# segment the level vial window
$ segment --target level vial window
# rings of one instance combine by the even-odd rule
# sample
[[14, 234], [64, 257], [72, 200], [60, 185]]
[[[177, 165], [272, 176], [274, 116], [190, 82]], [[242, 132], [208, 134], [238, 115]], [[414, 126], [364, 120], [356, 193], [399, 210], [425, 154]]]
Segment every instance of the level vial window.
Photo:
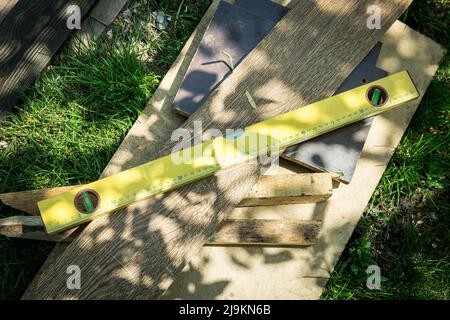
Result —
[[370, 104], [374, 106], [380, 106], [384, 105], [387, 101], [388, 99], [388, 95], [387, 91], [383, 87], [375, 85], [368, 88], [366, 95], [366, 97]]
[[89, 214], [94, 212], [98, 207], [100, 202], [100, 198], [97, 192], [93, 190], [87, 189], [89, 190], [83, 190], [77, 193], [74, 200], [74, 204], [76, 209], [80, 212], [85, 214]]

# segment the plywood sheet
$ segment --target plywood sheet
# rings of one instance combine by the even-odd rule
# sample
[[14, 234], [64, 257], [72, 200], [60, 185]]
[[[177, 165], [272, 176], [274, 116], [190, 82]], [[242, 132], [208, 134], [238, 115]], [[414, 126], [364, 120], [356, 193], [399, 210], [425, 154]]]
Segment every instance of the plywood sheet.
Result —
[[[318, 245], [307, 248], [290, 249], [280, 248], [263, 248], [251, 249], [240, 247], [226, 248], [205, 246], [174, 283], [163, 298], [168, 299], [319, 299], [334, 267], [346, 245], [402, 136], [420, 102], [420, 98], [406, 107], [391, 111], [375, 118], [352, 182], [348, 185], [341, 184], [330, 199], [325, 203], [259, 208], [236, 208], [230, 216], [235, 218], [250, 217], [254, 218], [321, 219], [323, 223]], [[428, 38], [397, 21], [382, 38], [383, 46], [378, 66], [391, 73], [406, 69], [410, 72], [422, 97], [433, 77], [444, 54], [443, 48]], [[284, 162], [283, 167], [273, 168], [274, 172], [293, 172], [298, 169]]]

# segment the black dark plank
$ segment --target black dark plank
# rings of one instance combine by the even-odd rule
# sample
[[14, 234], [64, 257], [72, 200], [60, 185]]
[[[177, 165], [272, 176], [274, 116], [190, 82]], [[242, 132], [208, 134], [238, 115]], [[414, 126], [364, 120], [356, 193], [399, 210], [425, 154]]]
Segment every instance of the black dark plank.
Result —
[[183, 115], [188, 116], [198, 109], [209, 95], [231, 72], [229, 59], [224, 52], [232, 56], [233, 63], [236, 67], [242, 59], [252, 50], [273, 27], [277, 23], [267, 19], [253, 15], [249, 11], [222, 1], [218, 7], [216, 12], [207, 29], [190, 65], [180, 88], [174, 100], [174, 110]]
[[[369, 118], [364, 120], [310, 140], [306, 142], [290, 147], [283, 153], [282, 157], [286, 159], [302, 165], [316, 171], [321, 170], [332, 172], [340, 172], [344, 175], [339, 179], [345, 183], [350, 182], [354, 172], [372, 123], [373, 118]], [[345, 81], [338, 89], [335, 94], [341, 93], [367, 83], [386, 77], [388, 73], [380, 69], [375, 66], [381, 49], [381, 43], [378, 43], [348, 77]]]
[[272, 21], [277, 22], [282, 19], [287, 12], [288, 12], [288, 8], [287, 8], [269, 0], [236, 0], [234, 4], [254, 14], [255, 15], [260, 16]]
[[96, 0], [77, 0], [68, 2], [64, 0], [43, 0], [37, 1], [19, 0], [4, 18], [0, 26], [0, 121], [2, 121], [17, 101], [16, 92], [29, 86], [37, 77], [72, 31], [67, 28], [66, 21], [69, 16], [66, 8], [70, 5], [79, 5], [82, 15], [87, 13]]

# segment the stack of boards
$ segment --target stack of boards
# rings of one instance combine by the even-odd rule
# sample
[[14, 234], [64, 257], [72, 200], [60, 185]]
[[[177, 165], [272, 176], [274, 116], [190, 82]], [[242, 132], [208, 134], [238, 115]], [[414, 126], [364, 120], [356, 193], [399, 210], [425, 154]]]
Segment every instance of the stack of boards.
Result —
[[[236, 0], [234, 5], [227, 2], [221, 1], [200, 43], [173, 102], [173, 107], [176, 112], [187, 117], [194, 113], [207, 99], [210, 95], [245, 57], [273, 28], [284, 16], [288, 12], [287, 8], [269, 0]], [[348, 183], [352, 177], [372, 123], [373, 119], [369, 118], [289, 148], [285, 151], [282, 157], [292, 162], [297, 163], [315, 171], [321, 171], [339, 173], [341, 182]], [[341, 85], [335, 93], [340, 93], [387, 76], [387, 72], [376, 67], [377, 60], [380, 52], [382, 44], [378, 42], [370, 52]]]

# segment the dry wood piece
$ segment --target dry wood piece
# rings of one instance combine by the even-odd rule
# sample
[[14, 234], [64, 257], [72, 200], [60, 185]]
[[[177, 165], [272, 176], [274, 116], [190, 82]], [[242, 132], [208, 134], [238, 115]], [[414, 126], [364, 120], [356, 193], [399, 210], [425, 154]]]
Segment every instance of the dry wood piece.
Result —
[[68, 186], [64, 187], [52, 188], [35, 190], [15, 192], [9, 193], [0, 194], [0, 201], [7, 205], [11, 207], [33, 215], [39, 215], [39, 210], [37, 204], [37, 202], [70, 190], [80, 186]]
[[[310, 174], [295, 174], [271, 176], [262, 176], [258, 182], [240, 203], [239, 206], [243, 207], [248, 206], [263, 206], [287, 204], [291, 204], [310, 203], [324, 201], [332, 195], [332, 180], [336, 175], [325, 173], [314, 173]], [[39, 210], [37, 206], [37, 202], [73, 189], [80, 186], [67, 186], [63, 187], [0, 194], [0, 201], [9, 206], [32, 215], [40, 215]]]
[[[216, 174], [191, 185], [183, 187], [158, 197], [136, 203], [117, 213], [97, 219], [90, 223], [56, 260], [51, 268], [43, 269], [23, 298], [46, 299], [99, 299], [104, 298], [139, 299], [157, 299], [164, 293], [186, 264], [217, 231], [233, 208], [238, 204], [257, 181], [260, 174], [259, 165], [245, 164]], [[386, 30], [410, 4], [411, 0], [377, 1], [383, 16], [382, 29], [369, 30], [366, 26], [366, 10], [371, 1], [341, 0], [333, 1], [318, 0], [302, 2], [291, 10], [273, 30], [244, 60], [183, 127], [192, 130], [193, 122], [202, 120], [204, 130], [213, 127], [223, 131], [227, 128], [239, 128], [255, 122], [264, 120], [324, 98], [332, 94], [381, 37]], [[75, 261], [83, 269], [85, 286], [75, 292], [67, 288], [64, 270]], [[247, 90], [252, 96], [259, 108], [243, 110], [241, 106], [248, 103], [245, 96]], [[169, 144], [160, 153], [149, 155], [146, 161], [168, 154], [174, 144]]]
[[[0, 9], [5, 12], [0, 14], [0, 117], [0, 123], [17, 100], [15, 91], [27, 87], [34, 81], [41, 71], [49, 62], [53, 55], [72, 32], [67, 28], [66, 21], [71, 13], [67, 11], [68, 5], [67, 1], [61, 0], [48, 0], [32, 1], [20, 0], [18, 1], [6, 1], [6, 4], [0, 3]], [[82, 16], [88, 12], [96, 0], [78, 0], [71, 1], [70, 5], [79, 5]]]
[[125, 0], [99, 0], [93, 8], [90, 13], [90, 17], [95, 19], [104, 25], [107, 26], [111, 24], [122, 9], [127, 1]]
[[332, 194], [332, 175], [328, 173], [315, 173], [313, 174], [295, 174], [285, 175], [261, 176], [258, 181], [239, 204], [240, 207], [251, 206], [264, 206], [290, 204], [313, 203], [327, 200]]
[[[206, 245], [239, 245], [304, 246], [317, 244], [321, 223], [320, 221], [301, 221], [273, 219], [227, 219], [218, 232]], [[80, 230], [73, 229], [51, 236], [44, 231], [43, 223], [41, 217], [31, 216], [14, 216], [8, 218], [0, 219], [0, 234], [8, 237], [34, 240], [38, 240], [54, 242], [72, 242], [78, 234]]]
[[282, 220], [243, 219], [227, 219], [213, 238], [206, 244], [213, 245], [221, 244], [228, 245], [236, 244], [243, 245], [265, 245], [288, 246], [303, 246], [316, 244], [321, 225], [321, 221], [304, 221]]

